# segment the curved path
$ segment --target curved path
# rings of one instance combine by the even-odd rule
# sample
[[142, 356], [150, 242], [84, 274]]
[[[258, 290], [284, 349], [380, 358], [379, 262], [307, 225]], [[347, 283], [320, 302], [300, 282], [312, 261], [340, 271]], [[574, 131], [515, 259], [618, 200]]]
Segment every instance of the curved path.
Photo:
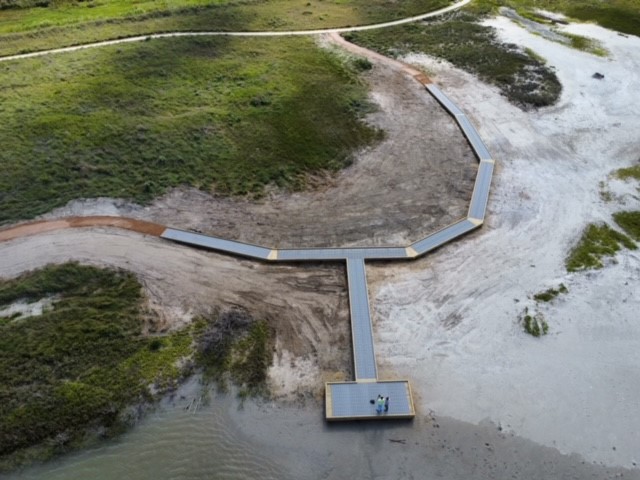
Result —
[[237, 32], [209, 31], [197, 31], [158, 33], [92, 43], [15, 55], [0, 57], [0, 62], [29, 58], [52, 54], [70, 52], [79, 50], [126, 43], [138, 42], [153, 39], [179, 37], [218, 36], [249, 37], [305, 36], [332, 33], [344, 33], [380, 29], [414, 22], [441, 15], [448, 12], [456, 10], [470, 3], [473, 0], [460, 0], [454, 4], [438, 10], [419, 15], [388, 22], [360, 26], [310, 30]]
[[[428, 91], [456, 121], [479, 161], [479, 167], [467, 217], [408, 246], [386, 247], [287, 249], [276, 249], [175, 229], [154, 223], [119, 217], [79, 217], [50, 221], [28, 223], [0, 231], [0, 241], [16, 239], [28, 235], [64, 228], [96, 226], [116, 227], [156, 236], [187, 245], [268, 262], [342, 261], [346, 263], [347, 272], [354, 358], [355, 382], [326, 383], [326, 420], [344, 420], [370, 418], [413, 418], [415, 411], [408, 381], [379, 381], [378, 378], [366, 278], [365, 260], [396, 260], [417, 258], [481, 226], [484, 220], [494, 166], [494, 161], [475, 128], [463, 112], [425, 75], [412, 67], [350, 43], [339, 36], [338, 32], [377, 28], [403, 23], [439, 13], [435, 12], [423, 16], [374, 26], [318, 31], [292, 32], [270, 32], [234, 34], [245, 36], [266, 36], [329, 33], [329, 39], [347, 49], [377, 61], [383, 61], [398, 70], [410, 75]], [[375, 413], [368, 400], [380, 394], [394, 398], [392, 408], [382, 416]], [[138, 41], [147, 37], [128, 39], [10, 57], [14, 59], [130, 41]], [[466, 0], [438, 12], [448, 11], [466, 4], [470, 0]], [[157, 35], [152, 38], [191, 35], [177, 33]], [[230, 35], [226, 33], [214, 33], [218, 35]]]

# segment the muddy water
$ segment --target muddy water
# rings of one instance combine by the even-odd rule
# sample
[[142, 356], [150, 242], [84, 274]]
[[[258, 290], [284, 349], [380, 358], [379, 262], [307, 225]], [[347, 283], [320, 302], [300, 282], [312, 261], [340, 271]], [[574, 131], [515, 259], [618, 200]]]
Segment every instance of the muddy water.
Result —
[[237, 408], [237, 401], [230, 395], [218, 397], [197, 409], [185, 410], [194, 398], [200, 398], [200, 391], [196, 384], [191, 384], [171, 401], [165, 401], [157, 411], [149, 415], [134, 429], [118, 439], [50, 463], [32, 468], [10, 477], [12, 479], [82, 480], [167, 479], [280, 479], [287, 478], [278, 464], [252, 447], [246, 435], [239, 431], [226, 413], [229, 408]]
[[103, 443], [96, 447], [11, 475], [9, 479], [47, 480], [204, 479], [367, 479], [371, 478], [414, 479], [446, 478], [450, 479], [519, 478], [523, 479], [584, 478], [615, 478], [622, 473], [625, 478], [640, 479], [639, 471], [592, 465], [576, 455], [563, 455], [554, 449], [540, 446], [501, 431], [493, 424], [472, 425], [432, 415], [421, 415], [412, 422], [359, 423], [328, 425], [323, 421], [321, 407], [315, 404], [305, 407], [281, 406], [271, 403], [246, 402], [242, 408], [234, 394], [210, 394], [210, 400], [195, 411], [185, 409], [202, 391], [194, 380], [170, 401], [166, 401], [130, 432], [113, 441]]

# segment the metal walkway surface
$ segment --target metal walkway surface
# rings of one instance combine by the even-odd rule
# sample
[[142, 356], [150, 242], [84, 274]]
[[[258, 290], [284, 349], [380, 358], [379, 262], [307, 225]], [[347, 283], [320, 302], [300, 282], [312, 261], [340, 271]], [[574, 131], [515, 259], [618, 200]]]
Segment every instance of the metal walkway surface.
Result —
[[355, 374], [356, 381], [377, 379], [377, 371], [374, 348], [373, 335], [368, 296], [364, 261], [360, 259], [347, 259], [347, 271], [353, 345]]
[[[355, 382], [332, 382], [326, 384], [326, 419], [330, 421], [339, 420], [413, 418], [415, 414], [410, 386], [407, 380], [379, 381], [377, 372], [371, 315], [368, 296], [365, 264], [365, 260], [407, 260], [419, 257], [480, 227], [484, 221], [494, 167], [495, 163], [475, 128], [463, 112], [435, 85], [428, 83], [424, 87], [448, 112], [458, 124], [478, 159], [479, 165], [467, 217], [407, 246], [391, 247], [277, 249], [243, 243], [206, 235], [169, 228], [161, 234], [162, 238], [185, 244], [269, 262], [341, 261], [346, 263], [351, 320]], [[379, 395], [390, 398], [389, 412], [378, 413], [370, 401]], [[420, 82], [424, 84], [424, 79], [416, 78]]]
[[[325, 404], [327, 421], [339, 421], [361, 419], [410, 419], [414, 417], [415, 413], [409, 381], [381, 381], [379, 382], [331, 382], [326, 384], [326, 391]], [[388, 412], [377, 413], [375, 401], [379, 395], [390, 398]], [[370, 400], [374, 400], [373, 405]]]

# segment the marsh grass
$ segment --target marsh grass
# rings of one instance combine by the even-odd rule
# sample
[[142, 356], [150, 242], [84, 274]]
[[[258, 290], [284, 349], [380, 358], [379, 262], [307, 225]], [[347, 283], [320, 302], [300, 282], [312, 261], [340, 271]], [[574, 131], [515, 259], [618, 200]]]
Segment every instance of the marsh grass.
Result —
[[0, 282], [0, 307], [16, 301], [35, 301], [54, 294], [58, 298], [52, 309], [37, 316], [0, 322], [0, 450], [0, 469], [6, 469], [24, 461], [42, 459], [80, 445], [88, 435], [108, 437], [124, 429], [128, 407], [151, 401], [150, 384], [158, 390], [172, 386], [184, 372], [177, 366], [177, 362], [191, 354], [191, 336], [188, 331], [152, 338], [142, 335], [144, 311], [140, 284], [131, 273], [70, 264], [49, 266], [14, 279]]
[[448, 17], [421, 23], [411, 24], [380, 30], [346, 34], [345, 38], [389, 56], [399, 56], [410, 53], [421, 52], [445, 59], [458, 67], [477, 75], [484, 81], [496, 85], [509, 101], [525, 109], [550, 105], [556, 102], [561, 92], [561, 85], [553, 70], [546, 66], [543, 60], [533, 54], [514, 45], [502, 43], [498, 40], [494, 29], [477, 23], [480, 18], [477, 14], [457, 12]]
[[615, 221], [629, 236], [638, 241], [640, 241], [640, 211], [624, 211], [620, 212], [617, 212], [612, 215]]
[[534, 300], [541, 302], [550, 302], [561, 294], [565, 294], [569, 292], [565, 285], [561, 283], [557, 289], [554, 288], [550, 288], [543, 292], [538, 293], [533, 296]]
[[76, 198], [115, 197], [145, 203], [176, 186], [187, 185], [223, 194], [260, 196], [268, 184], [291, 190], [304, 189], [307, 174], [323, 171], [336, 171], [350, 164], [355, 151], [380, 139], [381, 132], [365, 124], [361, 118], [373, 108], [354, 68], [307, 39], [296, 38], [236, 40], [221, 37], [160, 40], [8, 63], [0, 65], [0, 157], [0, 224], [41, 214]]
[[[57, 2], [46, 8], [33, 8], [0, 10], [0, 55], [59, 47], [107, 39], [161, 32], [206, 30], [211, 31], [239, 31], [315, 29], [364, 24], [386, 21], [427, 12], [449, 5], [451, 0], [404, 0], [398, 3], [382, 0], [173, 0], [169, 2], [112, 0], [101, 1]], [[49, 0], [36, 0], [41, 4]]]
[[529, 314], [527, 310], [525, 310], [523, 318], [523, 324], [525, 332], [535, 337], [539, 337], [548, 333], [549, 327], [548, 323], [542, 314], [538, 313], [534, 315]]
[[618, 178], [624, 180], [634, 179], [640, 181], [640, 164], [629, 167], [620, 169], [616, 171], [614, 175]]
[[598, 269], [603, 267], [602, 258], [614, 255], [623, 247], [630, 249], [637, 249], [636, 244], [628, 237], [605, 224], [598, 225], [594, 224], [590, 224], [585, 230], [578, 243], [574, 247], [568, 256], [565, 263], [568, 271], [571, 272], [589, 269]]

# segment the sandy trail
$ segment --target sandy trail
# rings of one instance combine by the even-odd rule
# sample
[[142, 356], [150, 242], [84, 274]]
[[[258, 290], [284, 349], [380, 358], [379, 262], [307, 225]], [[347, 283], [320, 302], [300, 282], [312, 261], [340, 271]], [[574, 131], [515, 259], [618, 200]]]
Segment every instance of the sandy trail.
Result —
[[145, 234], [156, 236], [160, 236], [166, 227], [162, 225], [123, 217], [95, 216], [85, 216], [83, 217], [71, 217], [55, 220], [45, 220], [26, 223], [9, 228], [0, 229], [0, 242], [43, 233], [70, 228], [93, 227], [113, 227]]
[[[529, 33], [501, 17], [487, 22], [497, 28], [502, 40], [529, 47], [555, 67], [564, 88], [559, 105], [527, 114], [508, 104], [495, 89], [448, 65], [417, 54], [403, 60], [425, 66], [445, 91], [473, 119], [498, 164], [485, 228], [467, 239], [448, 246], [427, 259], [410, 264], [368, 268], [377, 333], [376, 347], [383, 368], [411, 378], [422, 408], [474, 423], [489, 419], [516, 434], [567, 453], [578, 453], [591, 461], [637, 469], [640, 444], [640, 417], [636, 412], [640, 392], [640, 329], [637, 322], [640, 305], [640, 254], [628, 251], [617, 256], [617, 262], [600, 271], [568, 275], [563, 259], [588, 222], [611, 221], [612, 211], [640, 208], [636, 185], [606, 179], [612, 170], [638, 162], [640, 147], [640, 109], [637, 93], [640, 89], [640, 38], [625, 37], [592, 25], [571, 25], [567, 30], [600, 40], [611, 53], [611, 58], [596, 57], [555, 44]], [[543, 311], [550, 325], [550, 334], [540, 340], [526, 335], [516, 320], [526, 306]], [[536, 306], [530, 296], [562, 282], [570, 291], [551, 305]], [[607, 182], [615, 201], [606, 203], [599, 195], [601, 181]], [[602, 82], [591, 77], [595, 71], [606, 75]]]

